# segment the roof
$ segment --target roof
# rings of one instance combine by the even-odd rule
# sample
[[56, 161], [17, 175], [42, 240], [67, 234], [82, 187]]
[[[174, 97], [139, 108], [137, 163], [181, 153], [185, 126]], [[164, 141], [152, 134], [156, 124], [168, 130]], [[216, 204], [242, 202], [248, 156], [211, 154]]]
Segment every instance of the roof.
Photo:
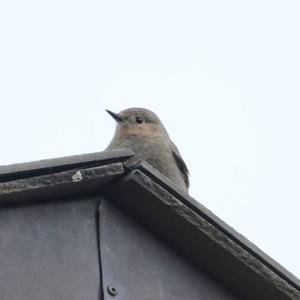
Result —
[[15, 203], [31, 201], [41, 201], [51, 195], [86, 194], [103, 194], [131, 216], [137, 219], [191, 260], [195, 264], [204, 269], [227, 286], [246, 298], [251, 299], [300, 299], [300, 281], [292, 274], [194, 199], [180, 190], [170, 181], [144, 161], [135, 161], [133, 152], [129, 149], [115, 151], [95, 153], [0, 167], [0, 206]]

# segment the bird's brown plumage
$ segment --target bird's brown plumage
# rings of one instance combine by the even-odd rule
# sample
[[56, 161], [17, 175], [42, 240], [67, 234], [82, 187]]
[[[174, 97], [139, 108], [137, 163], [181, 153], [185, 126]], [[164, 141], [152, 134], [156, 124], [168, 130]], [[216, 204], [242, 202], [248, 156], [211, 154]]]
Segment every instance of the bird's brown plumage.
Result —
[[140, 108], [129, 108], [117, 114], [110, 111], [107, 111], [117, 122], [115, 134], [107, 149], [108, 150], [123, 148], [131, 148], [135, 154], [135, 158], [146, 161], [168, 178], [181, 189], [188, 191], [189, 183], [189, 176], [188, 169], [177, 148], [170, 138], [165, 128], [157, 115], [148, 109]]

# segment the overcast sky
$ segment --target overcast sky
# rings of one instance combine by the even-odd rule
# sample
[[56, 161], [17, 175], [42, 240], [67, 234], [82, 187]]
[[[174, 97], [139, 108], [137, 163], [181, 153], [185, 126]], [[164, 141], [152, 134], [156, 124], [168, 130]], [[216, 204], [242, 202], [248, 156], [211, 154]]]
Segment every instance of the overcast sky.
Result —
[[0, 3], [0, 70], [1, 132], [0, 165], [100, 151], [107, 147], [116, 126], [104, 109], [118, 111], [132, 106], [147, 107], [159, 115], [188, 165], [191, 175], [191, 195], [300, 278], [299, 212], [300, 208], [300, 143], [299, 139], [300, 117], [300, 34], [299, 1], [132, 1], [69, 0], [35, 1], [10, 0]]

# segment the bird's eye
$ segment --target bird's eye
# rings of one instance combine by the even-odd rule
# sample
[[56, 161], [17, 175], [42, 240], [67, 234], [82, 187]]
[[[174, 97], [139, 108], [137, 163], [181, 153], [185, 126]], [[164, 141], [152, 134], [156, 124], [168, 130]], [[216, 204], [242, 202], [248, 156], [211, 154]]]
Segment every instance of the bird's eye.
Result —
[[135, 119], [138, 124], [140, 124], [144, 122], [144, 118], [140, 116], [137, 116], [136, 119]]

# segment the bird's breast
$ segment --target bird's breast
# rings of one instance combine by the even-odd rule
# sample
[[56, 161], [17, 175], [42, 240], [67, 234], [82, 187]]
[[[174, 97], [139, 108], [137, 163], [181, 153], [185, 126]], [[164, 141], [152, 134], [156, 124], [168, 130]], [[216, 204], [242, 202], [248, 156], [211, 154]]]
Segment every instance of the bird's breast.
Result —
[[117, 142], [112, 141], [111, 145], [109, 146], [108, 150], [112, 149], [121, 148], [129, 148], [135, 153], [134, 160], [141, 160], [145, 161], [180, 187], [186, 189], [185, 183], [181, 173], [174, 159], [171, 148], [171, 142], [164, 138], [156, 137], [144, 137], [128, 136], [121, 143], [119, 139]]

